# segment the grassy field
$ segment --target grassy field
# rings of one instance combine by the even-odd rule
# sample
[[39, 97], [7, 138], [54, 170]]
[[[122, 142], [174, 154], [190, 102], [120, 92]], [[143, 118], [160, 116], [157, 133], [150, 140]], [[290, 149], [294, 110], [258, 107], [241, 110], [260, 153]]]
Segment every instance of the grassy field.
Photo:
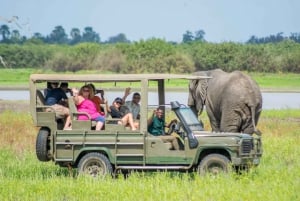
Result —
[[[257, 81], [259, 85], [263, 90], [280, 91], [300, 91], [300, 74], [282, 74], [260, 73], [250, 73], [250, 75]], [[5, 88], [8, 86], [12, 88], [28, 88], [28, 81], [30, 74], [35, 73], [55, 73], [51, 71], [40, 70], [34, 69], [0, 69], [0, 87]], [[186, 87], [189, 81], [183, 80], [172, 80], [165, 85], [170, 88]], [[89, 74], [87, 73], [97, 74], [104, 73], [97, 71], [85, 71], [81, 72], [77, 72], [77, 74]]]
[[[196, 174], [180, 173], [133, 173], [126, 180], [122, 177], [117, 178], [93, 179], [86, 177], [74, 177], [70, 175], [67, 169], [56, 166], [51, 162], [43, 163], [36, 159], [34, 148], [37, 129], [33, 127], [30, 115], [26, 112], [19, 113], [7, 111], [0, 114], [0, 139], [1, 143], [0, 150], [0, 200], [86, 200], [154, 200], [178, 200], [182, 201], [189, 200], [200, 200], [215, 201], [220, 200], [229, 201], [254, 201], [258, 200], [287, 201], [300, 200], [300, 151], [299, 147], [300, 141], [300, 110], [265, 110], [262, 114], [258, 127], [263, 133], [264, 152], [261, 163], [258, 167], [242, 175], [231, 174], [214, 177], [200, 177]], [[206, 115], [203, 123], [208, 124]]]

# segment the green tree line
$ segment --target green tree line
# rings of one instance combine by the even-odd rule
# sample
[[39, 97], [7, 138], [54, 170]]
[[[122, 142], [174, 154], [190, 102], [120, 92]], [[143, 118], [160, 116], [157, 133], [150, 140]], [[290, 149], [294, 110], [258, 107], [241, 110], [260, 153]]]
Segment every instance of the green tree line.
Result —
[[60, 72], [65, 71], [75, 72], [81, 70], [93, 70], [106, 71], [120, 73], [188, 73], [200, 70], [207, 70], [216, 68], [220, 68], [226, 71], [240, 70], [252, 72], [289, 72], [300, 73], [300, 44], [292, 40], [286, 40], [276, 43], [256, 44], [227, 42], [219, 43], [211, 43], [203, 41], [191, 41], [187, 43], [174, 44], [161, 39], [156, 39], [151, 39], [128, 43], [128, 42], [107, 44], [86, 42], [73, 45], [47, 44], [28, 41], [22, 44], [0, 44], [0, 68], [42, 68], [49, 69]]
[[[88, 42], [101, 43], [130, 43], [131, 41], [127, 39], [126, 35], [124, 33], [120, 33], [114, 36], [109, 37], [107, 41], [101, 41], [99, 33], [95, 32], [91, 26], [85, 27], [81, 33], [80, 29], [75, 27], [70, 30], [69, 36], [62, 25], [55, 26], [51, 33], [45, 36], [38, 32], [33, 33], [29, 38], [20, 34], [19, 29], [20, 29], [25, 28], [20, 26], [17, 22], [18, 18], [17, 16], [13, 16], [9, 23], [15, 22], [18, 27], [20, 28], [11, 30], [7, 24], [0, 25], [0, 34], [1, 38], [0, 43], [17, 44], [22, 44], [29, 41], [37, 43], [58, 44], [65, 44], [74, 45], [80, 43]], [[284, 36], [284, 32], [279, 32], [279, 33], [264, 37], [260, 37], [252, 36], [245, 42], [251, 44], [257, 44], [276, 43], [281, 42], [285, 40], [291, 40], [300, 43], [300, 33], [291, 33], [290, 36]], [[181, 43], [186, 43], [198, 41], [199, 42], [205, 42], [205, 31], [201, 29], [194, 32], [188, 30], [182, 35], [182, 39]]]

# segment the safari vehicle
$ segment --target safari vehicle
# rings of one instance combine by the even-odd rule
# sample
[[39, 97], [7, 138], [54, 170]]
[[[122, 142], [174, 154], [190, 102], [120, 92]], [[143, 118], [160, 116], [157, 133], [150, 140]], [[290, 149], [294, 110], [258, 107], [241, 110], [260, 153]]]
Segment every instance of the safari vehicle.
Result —
[[[37, 158], [41, 161], [52, 161], [63, 167], [78, 168], [78, 172], [95, 176], [113, 174], [121, 171], [140, 170], [164, 170], [197, 171], [201, 174], [227, 172], [233, 167], [240, 168], [258, 165], [262, 154], [262, 146], [260, 138], [240, 133], [213, 133], [209, 131], [204, 131], [202, 125], [189, 107], [179, 103], [175, 100], [169, 103], [165, 103], [165, 82], [171, 79], [202, 79], [206, 77], [197, 76], [162, 74], [93, 75], [60, 75], [32, 74], [30, 78], [30, 109], [34, 125], [40, 128], [37, 135], [36, 144], [36, 150]], [[76, 119], [77, 112], [72, 97], [69, 98], [69, 106], [72, 119], [72, 130], [63, 130], [63, 123], [62, 119], [56, 119], [54, 111], [48, 106], [44, 105], [44, 99], [41, 89], [46, 87], [46, 82], [67, 82], [72, 86], [81, 86], [87, 83], [92, 83], [97, 86], [115, 86], [119, 83], [126, 83], [138, 88], [141, 95], [141, 107], [139, 123], [139, 129], [132, 131], [124, 126], [110, 123], [111, 118], [107, 117], [104, 130], [95, 131], [91, 120], [81, 121]], [[153, 94], [153, 86], [156, 90], [157, 106], [165, 106], [165, 111], [169, 107], [169, 112], [177, 117], [177, 122], [170, 126], [168, 133], [176, 132], [180, 137], [180, 150], [170, 150], [170, 143], [164, 143], [160, 138], [147, 133], [147, 120], [153, 111], [148, 104], [149, 99], [153, 99], [153, 95], [149, 95], [151, 90]], [[109, 88], [105, 93], [109, 93]]]

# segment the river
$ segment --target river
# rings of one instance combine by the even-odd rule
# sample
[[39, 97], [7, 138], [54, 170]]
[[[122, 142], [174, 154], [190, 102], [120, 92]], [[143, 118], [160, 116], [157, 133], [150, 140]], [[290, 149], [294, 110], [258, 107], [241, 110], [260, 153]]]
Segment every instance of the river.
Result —
[[[273, 93], [267, 92], [269, 93], [262, 93], [263, 99], [263, 109], [285, 109], [289, 108], [294, 109], [300, 109], [300, 93]], [[29, 90], [0, 90], [0, 100], [29, 100]], [[187, 102], [188, 92], [166, 92], [166, 103], [177, 100], [181, 103], [186, 104]], [[111, 92], [106, 92], [105, 96], [109, 101], [110, 104], [116, 97], [123, 97], [123, 92], [113, 91]], [[150, 92], [148, 99], [149, 105], [157, 105], [158, 101], [157, 94], [156, 92]], [[130, 100], [131, 98], [129, 95], [128, 99]]]

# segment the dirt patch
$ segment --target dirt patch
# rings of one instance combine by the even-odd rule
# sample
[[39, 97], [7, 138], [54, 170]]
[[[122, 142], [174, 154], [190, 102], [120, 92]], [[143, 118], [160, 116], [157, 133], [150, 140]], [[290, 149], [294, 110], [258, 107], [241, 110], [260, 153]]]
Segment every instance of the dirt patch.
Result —
[[29, 112], [29, 101], [12, 101], [4, 100], [0, 100], [0, 113], [2, 113], [5, 111], [24, 112]]

